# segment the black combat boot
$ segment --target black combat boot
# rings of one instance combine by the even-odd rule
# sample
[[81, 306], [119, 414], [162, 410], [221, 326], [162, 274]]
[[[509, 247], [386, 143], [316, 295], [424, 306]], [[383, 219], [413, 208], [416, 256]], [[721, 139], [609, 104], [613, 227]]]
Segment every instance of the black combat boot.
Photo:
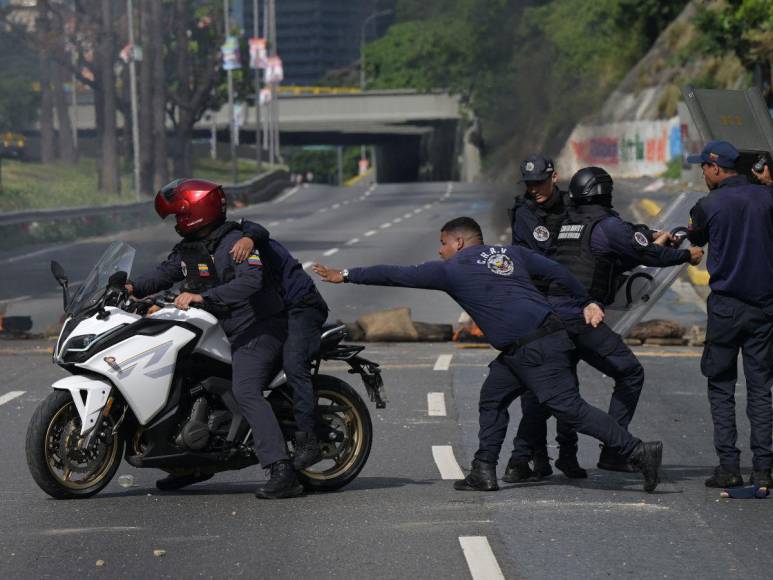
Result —
[[555, 467], [564, 473], [568, 477], [574, 479], [583, 479], [588, 477], [587, 471], [580, 466], [577, 459], [577, 446], [559, 446], [559, 455], [554, 463]]
[[611, 471], [634, 473], [638, 471], [636, 467], [632, 465], [629, 461], [617, 452], [601, 444], [601, 451], [597, 466], [600, 469]]
[[510, 459], [506, 468], [505, 474], [502, 479], [508, 483], [520, 483], [530, 481], [537, 481], [538, 478], [534, 471], [530, 468], [528, 461]]
[[739, 487], [744, 485], [744, 483], [739, 466], [725, 466], [721, 465], [715, 468], [712, 476], [705, 480], [705, 486], [711, 488], [720, 488]]
[[771, 470], [770, 468], [766, 470], [760, 470], [754, 469], [750, 477], [750, 484], [759, 487], [764, 487], [769, 489], [773, 488], [773, 480], [771, 476]]
[[538, 480], [553, 475], [553, 470], [550, 464], [550, 458], [545, 447], [534, 451], [533, 456], [533, 471]]
[[650, 493], [655, 490], [660, 480], [660, 476], [659, 472], [662, 461], [662, 442], [657, 441], [651, 442], [640, 442], [630, 457], [630, 462], [644, 475], [644, 490]]
[[288, 460], [281, 460], [275, 462], [270, 465], [270, 479], [266, 484], [258, 488], [255, 493], [256, 497], [262, 499], [278, 499], [296, 497], [302, 495], [305, 490], [299, 481], [290, 461]]
[[496, 491], [499, 489], [497, 481], [496, 468], [496, 464], [482, 461], [475, 459], [472, 463], [472, 469], [465, 479], [455, 481], [454, 488], [460, 491]]
[[298, 471], [305, 469], [313, 465], [322, 459], [322, 453], [317, 438], [315, 434], [300, 431], [295, 433], [295, 451], [293, 461], [293, 468]]
[[166, 477], [156, 481], [156, 486], [159, 491], [173, 491], [190, 485], [208, 480], [212, 478], [214, 474], [210, 473], [202, 473], [190, 472], [190, 473], [178, 475], [170, 474]]

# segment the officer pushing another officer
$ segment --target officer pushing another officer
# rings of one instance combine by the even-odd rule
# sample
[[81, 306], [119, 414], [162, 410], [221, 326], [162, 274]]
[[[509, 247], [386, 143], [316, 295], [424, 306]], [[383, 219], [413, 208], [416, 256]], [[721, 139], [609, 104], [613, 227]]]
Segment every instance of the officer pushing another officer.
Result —
[[596, 326], [603, 320], [603, 312], [597, 304], [591, 302], [581, 284], [564, 268], [535, 252], [514, 246], [485, 246], [480, 227], [472, 218], [462, 217], [447, 222], [441, 229], [439, 254], [442, 259], [413, 266], [376, 266], [339, 271], [316, 263], [314, 270], [324, 281], [442, 290], [453, 298], [474, 320], [500, 354], [490, 365], [490, 372], [481, 390], [479, 404], [479, 446], [468, 477], [455, 483], [456, 490], [494, 491], [498, 489], [496, 466], [509, 421], [508, 406], [528, 389], [555, 415], [581, 432], [597, 438], [635, 465], [644, 475], [646, 492], [654, 491], [658, 483], [662, 452], [662, 442], [642, 442], [617, 424], [610, 416], [585, 402], [580, 396], [572, 369], [572, 345], [561, 322], [553, 313], [547, 301], [531, 282], [531, 276], [539, 276], [551, 282], [561, 283], [583, 307], [585, 321]]
[[707, 487], [732, 487], [744, 485], [740, 467], [740, 452], [736, 445], [735, 389], [737, 380], [737, 357], [741, 351], [747, 390], [747, 413], [751, 427], [751, 450], [754, 458], [750, 484], [771, 488], [773, 411], [771, 407], [771, 390], [773, 383], [773, 192], [765, 186], [752, 184], [734, 169], [740, 154], [733, 145], [724, 141], [710, 141], [699, 155], [687, 157], [689, 163], [700, 163], [704, 178], [710, 192], [691, 209], [688, 237], [696, 245], [709, 244], [707, 263], [711, 292], [707, 304], [707, 330], [701, 368], [708, 381], [708, 394], [714, 428], [714, 443], [720, 464], [705, 482]]
[[[229, 252], [242, 235], [237, 223], [226, 221], [226, 200], [222, 187], [214, 183], [196, 179], [178, 179], [168, 184], [157, 193], [155, 200], [156, 211], [163, 218], [173, 214], [177, 222], [176, 230], [184, 239], [174, 247], [168, 258], [153, 271], [127, 284], [131, 293], [140, 298], [167, 289], [184, 280], [183, 291], [175, 300], [176, 307], [186, 310], [193, 304], [207, 304], [219, 320], [231, 344], [232, 360], [232, 388], [234, 396], [252, 430], [255, 451], [262, 467], [270, 469], [271, 476], [267, 483], [256, 490], [256, 496], [265, 499], [292, 497], [304, 493], [289, 459], [284, 438], [271, 406], [262, 395], [263, 388], [268, 385], [279, 362], [287, 332], [287, 321], [282, 300], [276, 289], [264, 275], [260, 256], [254, 253], [243, 263], [236, 265]], [[191, 472], [171, 475], [157, 482], [157, 487], [162, 490], [172, 490], [212, 478], [212, 473]]]
[[[600, 167], [584, 167], [571, 178], [567, 203], [555, 184], [556, 176], [551, 161], [538, 156], [527, 159], [522, 166], [528, 199], [516, 203], [513, 214], [513, 243], [532, 247], [548, 255], [569, 270], [583, 285], [591, 299], [603, 305], [612, 304], [623, 272], [639, 265], [666, 267], [687, 263], [699, 264], [703, 253], [699, 248], [679, 249], [668, 247], [673, 238], [668, 232], [654, 232], [645, 226], [638, 226], [622, 221], [612, 207], [613, 179]], [[626, 430], [634, 415], [644, 382], [643, 367], [622, 338], [603, 323], [595, 327], [585, 325], [580, 307], [564, 286], [555, 283], [545, 284], [538, 280], [534, 282], [545, 293], [552, 307], [564, 323], [576, 349], [573, 358], [575, 375], [577, 363], [582, 360], [614, 380], [615, 384], [608, 413]], [[525, 393], [521, 400], [523, 415], [504, 480], [511, 482], [538, 479], [552, 473], [547, 459], [546, 440], [548, 412], [531, 393]], [[560, 420], [557, 425], [558, 458], [554, 464], [570, 478], [586, 478], [587, 473], [577, 461], [578, 439], [576, 431]], [[635, 467], [612, 449], [603, 446], [597, 465], [601, 469], [626, 472], [635, 471]], [[540, 183], [534, 183], [530, 167], [542, 167], [554, 172]], [[534, 459], [534, 470], [529, 469], [529, 458]]]

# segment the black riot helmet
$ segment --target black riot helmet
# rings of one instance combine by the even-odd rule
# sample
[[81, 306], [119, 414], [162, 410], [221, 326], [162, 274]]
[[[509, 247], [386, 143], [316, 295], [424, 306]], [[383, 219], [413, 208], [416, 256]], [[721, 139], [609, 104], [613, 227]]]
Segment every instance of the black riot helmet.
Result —
[[572, 178], [569, 187], [569, 196], [571, 201], [576, 204], [588, 204], [611, 205], [611, 199], [613, 188], [613, 181], [608, 172], [599, 167], [591, 166], [578, 170]]

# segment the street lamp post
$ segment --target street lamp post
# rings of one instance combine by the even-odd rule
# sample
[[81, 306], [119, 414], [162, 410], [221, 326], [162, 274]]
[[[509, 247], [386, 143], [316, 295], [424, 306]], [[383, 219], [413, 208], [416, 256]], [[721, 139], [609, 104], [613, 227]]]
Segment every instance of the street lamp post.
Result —
[[[364, 20], [361, 26], [360, 51], [360, 87], [361, 91], [364, 91], [366, 82], [365, 71], [365, 43], [367, 26], [372, 21], [380, 17], [394, 13], [391, 9], [384, 10], [373, 13]], [[366, 147], [363, 143], [361, 146], [361, 153], [360, 160], [366, 160]]]
[[[127, 0], [128, 28], [128, 37], [130, 49], [129, 58], [130, 92], [132, 132], [134, 187], [137, 200], [140, 200], [141, 179], [140, 172], [140, 162], [139, 157], [140, 153], [137, 96], [136, 61], [136, 51], [134, 35], [133, 8], [133, 4], [132, 0]], [[75, 86], [73, 82], [73, 96], [75, 93]]]
[[[230, 138], [231, 176], [232, 183], [236, 183], [237, 179], [237, 164], [235, 134], [236, 130], [235, 126], [234, 101], [234, 94], [233, 75], [230, 67], [226, 70], [227, 76], [228, 99]], [[223, 6], [224, 12], [224, 35], [227, 43], [230, 32], [230, 15], [229, 0], [224, 0]]]

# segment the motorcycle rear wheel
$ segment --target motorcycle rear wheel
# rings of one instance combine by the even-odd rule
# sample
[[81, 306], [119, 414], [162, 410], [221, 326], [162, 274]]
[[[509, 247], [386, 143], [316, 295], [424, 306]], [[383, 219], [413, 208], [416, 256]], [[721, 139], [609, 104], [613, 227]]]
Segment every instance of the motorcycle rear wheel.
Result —
[[342, 488], [356, 478], [367, 462], [371, 449], [373, 434], [371, 418], [365, 403], [356, 391], [347, 383], [334, 377], [318, 374], [314, 378], [317, 400], [318, 416], [335, 430], [344, 434], [343, 441], [320, 441], [324, 459], [319, 463], [299, 473], [299, 478], [306, 489], [310, 491], [332, 491]]
[[40, 488], [55, 499], [81, 499], [91, 497], [103, 489], [110, 481], [120, 465], [124, 452], [125, 443], [119, 433], [113, 433], [113, 422], [110, 416], [106, 418], [88, 449], [79, 448], [81, 422], [70, 393], [66, 391], [56, 390], [44, 399], [36, 409], [30, 421], [26, 436], [26, 458], [31, 475]]

